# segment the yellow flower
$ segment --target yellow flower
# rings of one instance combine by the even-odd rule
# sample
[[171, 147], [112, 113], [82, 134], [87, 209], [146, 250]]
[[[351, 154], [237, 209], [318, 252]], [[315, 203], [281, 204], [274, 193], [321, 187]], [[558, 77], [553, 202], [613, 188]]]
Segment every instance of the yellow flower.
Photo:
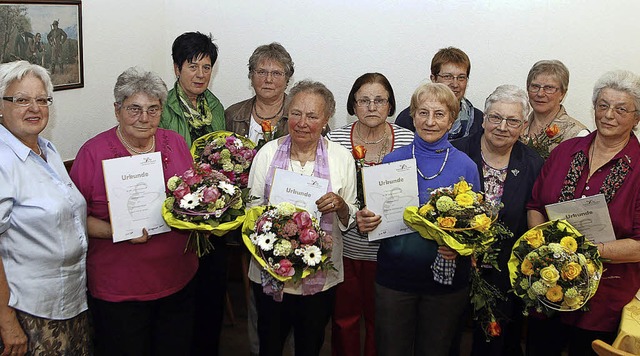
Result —
[[471, 190], [471, 186], [463, 179], [454, 185], [454, 189], [453, 191], [454, 195], [457, 195], [465, 193]]
[[420, 208], [418, 212], [420, 216], [426, 217], [428, 213], [429, 213], [434, 210], [434, 208], [431, 204], [427, 203], [421, 207]]
[[582, 271], [582, 267], [576, 262], [570, 262], [563, 267], [562, 272], [562, 278], [565, 280], [572, 280], [579, 276]]
[[455, 227], [457, 220], [455, 217], [438, 217], [437, 220], [439, 226], [443, 228], [451, 228]]
[[472, 227], [476, 228], [476, 230], [483, 231], [485, 231], [490, 227], [492, 220], [483, 213], [483, 214], [476, 215], [471, 223]]
[[570, 309], [575, 309], [580, 308], [582, 304], [584, 299], [583, 296], [579, 295], [577, 297], [573, 298], [565, 298], [563, 302], [563, 306], [565, 306], [569, 308]]
[[594, 263], [590, 260], [587, 263], [587, 270], [590, 277], [594, 275], [596, 271], [596, 267]]
[[542, 231], [537, 229], [534, 229], [529, 231], [523, 235], [523, 237], [528, 243], [528, 244], [534, 248], [537, 248], [541, 246], [544, 242], [544, 237]]
[[570, 253], [575, 253], [577, 249], [577, 243], [575, 239], [570, 236], [566, 236], [561, 239], [560, 244], [565, 250], [566, 251]]
[[550, 288], [549, 289], [545, 295], [548, 300], [552, 302], [560, 302], [563, 298], [563, 292], [561, 286], [557, 285]]
[[469, 194], [465, 193], [461, 193], [456, 196], [455, 200], [460, 206], [467, 207], [472, 206], [474, 202], [473, 196]]
[[560, 276], [559, 272], [554, 265], [550, 265], [550, 266], [545, 267], [540, 270], [540, 276], [545, 283], [550, 287], [555, 286]]
[[521, 271], [524, 275], [529, 276], [533, 275], [534, 271], [533, 269], [533, 265], [529, 259], [526, 258], [522, 261], [521, 266]]

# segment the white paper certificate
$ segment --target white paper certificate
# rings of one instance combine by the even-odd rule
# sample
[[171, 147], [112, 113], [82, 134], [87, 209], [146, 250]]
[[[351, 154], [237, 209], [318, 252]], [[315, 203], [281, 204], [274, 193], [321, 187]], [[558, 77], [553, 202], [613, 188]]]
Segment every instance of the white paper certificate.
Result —
[[152, 235], [170, 231], [161, 214], [162, 205], [165, 198], [165, 184], [160, 151], [147, 154], [130, 156], [106, 160], [102, 161], [112, 230], [113, 234], [113, 242], [119, 242], [142, 236], [142, 229], [146, 228], [149, 234]]
[[404, 223], [403, 214], [406, 206], [419, 206], [416, 162], [414, 158], [406, 160], [373, 166], [363, 167], [363, 183], [366, 207], [371, 211], [381, 216], [382, 220], [376, 229], [368, 233], [369, 242], [408, 233], [414, 231]]
[[327, 193], [329, 181], [326, 179], [313, 176], [309, 176], [282, 169], [276, 169], [274, 175], [269, 199], [269, 203], [274, 205], [283, 202], [288, 202], [296, 206], [304, 209], [317, 218], [320, 218], [320, 214], [315, 203], [318, 199]]
[[594, 243], [611, 241], [615, 240], [615, 237], [608, 209], [605, 198], [603, 194], [598, 194], [593, 196], [585, 197], [568, 201], [546, 205], [545, 207], [550, 220], [562, 219], [566, 220], [586, 237]]

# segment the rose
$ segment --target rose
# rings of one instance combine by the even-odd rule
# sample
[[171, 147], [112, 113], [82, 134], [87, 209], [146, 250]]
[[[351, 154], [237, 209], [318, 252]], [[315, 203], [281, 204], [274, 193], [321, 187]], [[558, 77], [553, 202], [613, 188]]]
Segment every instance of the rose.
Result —
[[545, 296], [550, 301], [555, 303], [561, 301], [563, 298], [563, 294], [561, 286], [557, 285], [555, 285], [548, 290]]
[[201, 172], [207, 175], [211, 173], [213, 170], [210, 164], [204, 163], [200, 163], [198, 167]]
[[558, 134], [559, 132], [559, 127], [555, 124], [552, 125], [546, 128], [545, 133], [546, 134], [548, 138], [552, 138]]
[[457, 221], [458, 220], [454, 217], [437, 217], [437, 221], [439, 226], [443, 228], [454, 228]]
[[576, 309], [580, 307], [581, 306], [584, 299], [583, 296], [579, 295], [573, 298], [564, 297], [563, 306], [565, 306], [571, 309]]
[[365, 147], [361, 145], [358, 145], [353, 148], [352, 153], [354, 159], [359, 160], [360, 160], [364, 159], [366, 155], [366, 151], [367, 151]]
[[528, 244], [534, 248], [537, 248], [541, 246], [544, 242], [544, 238], [543, 234], [541, 230], [536, 229], [534, 230], [527, 231], [523, 237], [528, 243]]
[[301, 243], [311, 245], [315, 243], [318, 237], [318, 233], [315, 230], [311, 229], [305, 229], [300, 232], [299, 237], [300, 235], [299, 239]]
[[570, 236], [566, 236], [561, 239], [560, 244], [564, 249], [566, 251], [570, 253], [575, 253], [577, 249], [577, 243], [575, 239]]
[[460, 193], [462, 194], [458, 194], [455, 198], [455, 200], [460, 206], [467, 207], [472, 206], [474, 202], [473, 196], [469, 194], [465, 193]]
[[501, 332], [501, 328], [499, 323], [496, 321], [494, 320], [490, 322], [487, 327], [487, 332], [489, 336], [494, 337], [500, 336]]
[[454, 183], [454, 187], [453, 191], [454, 195], [457, 195], [462, 194], [468, 192], [471, 190], [471, 186], [464, 180], [462, 180], [455, 184]]
[[293, 219], [294, 221], [297, 225], [300, 230], [306, 229], [311, 227], [312, 225], [312, 221], [310, 216], [308, 212], [304, 211], [302, 212], [297, 212], [293, 214]]
[[594, 275], [596, 271], [596, 267], [594, 263], [590, 260], [587, 263], [587, 270], [590, 277]]
[[220, 193], [216, 187], [206, 187], [203, 191], [203, 202], [208, 203], [214, 202], [220, 197]]
[[550, 265], [550, 266], [545, 267], [540, 270], [540, 276], [545, 283], [549, 286], [555, 286], [556, 283], [560, 277], [560, 275], [558, 271], [554, 265]]
[[488, 230], [490, 226], [492, 221], [491, 218], [487, 217], [486, 214], [481, 214], [474, 216], [473, 222], [472, 220], [470, 225], [480, 231], [484, 231]]
[[187, 183], [183, 181], [178, 186], [173, 192], [174, 197], [179, 200], [180, 200], [187, 194], [191, 193], [191, 191], [189, 185], [187, 185]]
[[533, 269], [533, 265], [529, 259], [526, 258], [522, 261], [521, 266], [521, 271], [524, 275], [529, 276], [533, 275], [534, 271]]
[[582, 267], [576, 262], [571, 262], [567, 264], [562, 268], [562, 278], [565, 280], [572, 280], [579, 276], [582, 270]]
[[272, 129], [271, 122], [267, 120], [262, 120], [260, 124], [262, 129], [263, 133], [271, 133], [272, 131]]
[[190, 186], [200, 183], [202, 180], [202, 176], [196, 173], [194, 169], [189, 169], [184, 173], [182, 177], [184, 181], [185, 182]]

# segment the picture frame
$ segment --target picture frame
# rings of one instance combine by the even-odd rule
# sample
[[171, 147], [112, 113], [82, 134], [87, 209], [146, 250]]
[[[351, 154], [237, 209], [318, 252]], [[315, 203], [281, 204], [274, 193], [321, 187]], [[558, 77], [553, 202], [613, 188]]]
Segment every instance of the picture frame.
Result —
[[0, 0], [0, 63], [4, 63], [19, 60], [25, 60], [42, 66], [49, 71], [54, 87], [54, 91], [84, 87], [84, 78], [82, 40], [81, 0], [16, 0], [12, 1]]

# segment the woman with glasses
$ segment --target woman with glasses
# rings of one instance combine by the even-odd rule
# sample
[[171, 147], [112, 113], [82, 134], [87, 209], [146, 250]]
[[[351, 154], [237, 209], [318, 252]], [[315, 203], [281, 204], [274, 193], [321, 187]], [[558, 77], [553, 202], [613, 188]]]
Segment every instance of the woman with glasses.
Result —
[[[344, 283], [339, 284], [336, 290], [336, 301], [332, 321], [332, 347], [334, 355], [361, 355], [360, 321], [362, 317], [365, 326], [364, 355], [375, 355], [374, 323], [375, 313], [375, 287], [376, 260], [379, 243], [367, 241], [367, 235], [360, 233], [355, 227], [342, 233], [344, 246], [343, 251]], [[352, 152], [356, 146], [365, 146], [364, 166], [378, 165], [387, 154], [397, 148], [412, 143], [414, 136], [413, 132], [387, 122], [387, 118], [393, 115], [395, 110], [395, 99], [391, 85], [385, 76], [379, 73], [367, 73], [356, 79], [347, 99], [347, 113], [358, 116], [356, 121], [330, 132], [327, 137], [331, 140], [340, 144]]]
[[167, 86], [157, 74], [136, 68], [129, 68], [118, 77], [114, 90], [114, 110], [118, 125], [92, 138], [81, 147], [71, 170], [71, 177], [87, 201], [88, 209], [87, 226], [90, 239], [87, 260], [87, 275], [94, 329], [96, 355], [189, 355], [195, 306], [195, 287], [192, 281], [198, 267], [198, 260], [194, 252], [184, 250], [189, 232], [175, 230], [151, 236], [144, 228], [138, 237], [114, 244], [102, 165], [104, 160], [156, 152], [161, 154], [165, 182], [171, 177], [182, 173], [192, 166], [191, 155], [183, 137], [172, 131], [158, 128], [163, 106], [167, 97]]
[[[376, 352], [382, 355], [448, 355], [469, 298], [470, 257], [461, 257], [451, 248], [439, 245], [434, 241], [423, 238], [416, 232], [388, 238], [381, 241], [377, 256], [375, 318]], [[384, 157], [382, 163], [393, 162], [415, 158], [417, 163], [417, 172], [419, 203], [424, 204], [429, 200], [430, 190], [455, 184], [463, 176], [476, 192], [480, 186], [477, 168], [472, 160], [449, 143], [447, 135], [453, 124], [459, 111], [459, 101], [447, 85], [437, 83], [426, 83], [417, 88], [412, 96], [410, 111], [417, 132], [412, 143], [391, 152]], [[364, 233], [374, 230], [381, 222], [381, 216], [365, 208], [356, 213], [357, 227]], [[453, 280], [445, 280], [442, 273], [433, 272], [434, 263], [447, 266], [447, 272], [454, 272]]]
[[529, 117], [529, 123], [523, 133], [521, 140], [538, 151], [541, 156], [546, 159], [551, 151], [561, 142], [574, 137], [587, 135], [589, 131], [585, 126], [577, 120], [569, 116], [561, 103], [567, 93], [569, 82], [569, 71], [563, 63], [557, 60], [541, 60], [533, 65], [527, 77], [527, 88], [530, 104], [533, 110]]
[[49, 107], [53, 102], [53, 85], [45, 68], [23, 61], [0, 64], [0, 178], [0, 273], [0, 334], [2, 355], [49, 354], [90, 355], [89, 323], [87, 310], [85, 261], [87, 249], [86, 220], [86, 202], [68, 175], [57, 149], [51, 142], [39, 136], [49, 122]]
[[588, 311], [576, 311], [561, 314], [562, 325], [551, 320], [529, 319], [527, 345], [528, 355], [559, 355], [565, 345], [569, 343], [569, 355], [582, 355], [595, 354], [591, 350], [591, 342], [598, 338], [610, 344], [614, 341], [620, 321], [623, 306], [633, 299], [640, 286], [640, 145], [633, 131], [640, 121], [640, 76], [627, 71], [612, 71], [599, 78], [594, 87], [592, 101], [594, 107], [596, 131], [585, 137], [575, 138], [562, 143], [554, 150], [546, 161], [534, 186], [531, 199], [527, 206], [529, 227], [533, 227], [548, 220], [545, 205], [603, 193], [606, 200], [615, 236], [607, 236], [611, 241], [597, 244], [600, 255], [604, 260], [603, 271], [597, 292], [588, 302]]
[[511, 287], [507, 265], [514, 241], [528, 230], [526, 204], [530, 198], [533, 185], [544, 162], [542, 158], [531, 148], [518, 140], [524, 129], [530, 110], [527, 93], [523, 90], [511, 85], [501, 85], [485, 101], [485, 116], [483, 126], [484, 131], [452, 142], [453, 146], [465, 153], [476, 163], [480, 179], [480, 190], [485, 191], [485, 197], [496, 206], [503, 204], [499, 212], [498, 218], [514, 235], [501, 237], [495, 245], [499, 250], [498, 260], [499, 271], [487, 263], [478, 262], [477, 266], [483, 278], [502, 292], [507, 300], [498, 300], [494, 311], [503, 331], [501, 335], [487, 342], [482, 325], [475, 323], [473, 337], [472, 355], [522, 355], [521, 342], [522, 305], [515, 295], [508, 293]]

